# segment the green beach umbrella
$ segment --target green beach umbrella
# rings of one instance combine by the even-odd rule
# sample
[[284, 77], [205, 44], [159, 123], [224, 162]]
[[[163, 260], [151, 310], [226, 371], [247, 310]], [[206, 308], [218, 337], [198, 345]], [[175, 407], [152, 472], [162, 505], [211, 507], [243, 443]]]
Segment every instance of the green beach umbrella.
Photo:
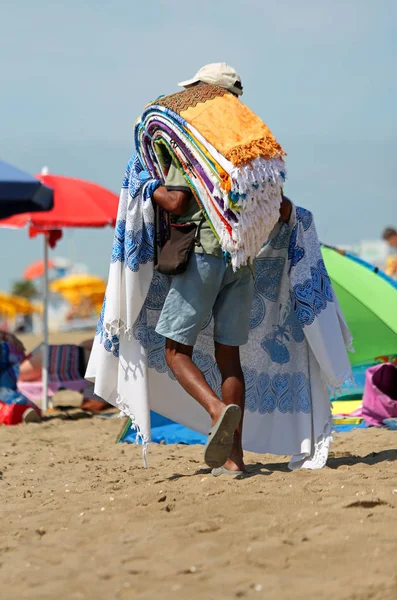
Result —
[[322, 251], [325, 264], [341, 306], [349, 328], [354, 338], [353, 343], [355, 354], [349, 354], [352, 365], [366, 364], [374, 361], [378, 356], [397, 355], [397, 285], [381, 272], [365, 262], [348, 255], [343, 255], [337, 251], [328, 247], [323, 247]]

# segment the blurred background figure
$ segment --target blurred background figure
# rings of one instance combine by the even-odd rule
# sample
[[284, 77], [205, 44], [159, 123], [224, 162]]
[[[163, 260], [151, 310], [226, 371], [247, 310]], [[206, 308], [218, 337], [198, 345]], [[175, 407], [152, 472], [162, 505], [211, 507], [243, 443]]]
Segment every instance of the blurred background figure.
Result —
[[[49, 356], [49, 377], [51, 394], [59, 390], [71, 390], [78, 391], [83, 394], [81, 408], [92, 413], [98, 413], [110, 408], [109, 404], [94, 394], [94, 385], [84, 380], [84, 376], [93, 342], [91, 338], [76, 344], [50, 344], [48, 348]], [[42, 350], [41, 344], [21, 361], [18, 382], [19, 388], [29, 398], [34, 401], [40, 400], [42, 393]], [[40, 385], [35, 387], [35, 383]]]
[[0, 424], [11, 425], [17, 424], [23, 422], [37, 422], [41, 421], [41, 412], [39, 407], [17, 390], [17, 384], [20, 368], [20, 364], [23, 360], [25, 353], [25, 349], [23, 343], [14, 335], [5, 331], [0, 330]]
[[386, 274], [395, 279], [397, 279], [397, 230], [391, 227], [387, 227], [384, 231], [382, 235], [383, 240], [388, 244], [389, 250], [389, 254], [386, 260], [385, 270]]

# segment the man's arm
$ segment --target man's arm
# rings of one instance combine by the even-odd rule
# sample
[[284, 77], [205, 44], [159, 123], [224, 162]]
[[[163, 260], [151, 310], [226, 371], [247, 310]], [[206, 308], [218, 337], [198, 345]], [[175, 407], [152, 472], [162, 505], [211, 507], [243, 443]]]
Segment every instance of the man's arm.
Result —
[[182, 215], [188, 210], [191, 197], [191, 191], [183, 175], [174, 161], [171, 161], [166, 180], [165, 185], [157, 188], [152, 197], [155, 203], [168, 212], [176, 216]]
[[188, 209], [191, 196], [191, 192], [183, 191], [167, 190], [165, 186], [160, 186], [155, 191], [152, 197], [155, 203], [168, 212], [177, 216], [184, 214]]
[[[186, 191], [167, 190], [165, 186], [161, 186], [156, 189], [153, 195], [153, 199], [157, 204], [168, 212], [177, 216], [184, 214], [188, 209], [191, 193]], [[280, 221], [288, 223], [292, 210], [292, 204], [290, 200], [284, 196], [280, 208]]]

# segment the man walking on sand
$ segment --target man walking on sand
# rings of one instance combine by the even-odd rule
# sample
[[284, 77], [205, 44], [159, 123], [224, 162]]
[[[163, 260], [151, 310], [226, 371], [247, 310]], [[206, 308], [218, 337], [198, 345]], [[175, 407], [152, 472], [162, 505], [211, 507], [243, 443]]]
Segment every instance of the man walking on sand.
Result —
[[[86, 375], [95, 385], [95, 393], [128, 416], [143, 446], [144, 465], [151, 432], [151, 410], [203, 434], [209, 432], [203, 457], [214, 475], [237, 475], [245, 470], [243, 450], [292, 456], [288, 467], [319, 469], [326, 463], [331, 437], [330, 389], [338, 390], [352, 375], [346, 350], [352, 341], [324, 264], [312, 213], [283, 198], [282, 190], [285, 179], [284, 151], [264, 122], [239, 100], [243, 90], [240, 76], [225, 63], [204, 66], [191, 80], [183, 82], [184, 91], [161, 97], [145, 107], [134, 127], [135, 152], [128, 162], [122, 184], [106, 294]], [[163, 213], [171, 214], [171, 238], [166, 242], [169, 224]]]
[[[245, 383], [240, 361], [240, 347], [248, 342], [249, 325], [253, 293], [253, 275], [252, 266], [244, 266], [234, 272], [229, 261], [224, 256], [221, 248], [207, 221], [202, 222], [202, 212], [183, 175], [175, 163], [171, 162], [165, 184], [157, 188], [153, 195], [154, 202], [173, 216], [174, 222], [179, 224], [194, 223], [200, 227], [200, 244], [196, 245], [190, 258], [186, 271], [174, 277], [155, 331], [166, 338], [166, 362], [180, 384], [209, 414], [212, 420], [212, 426], [205, 449], [205, 462], [214, 469], [213, 474], [243, 472], [245, 468], [242, 447], [242, 433], [245, 396]], [[214, 337], [216, 362], [222, 377], [222, 400], [218, 397], [192, 359], [193, 350], [198, 335], [212, 312], [214, 319]], [[234, 69], [223, 63], [204, 66], [192, 79], [178, 84], [186, 88], [206, 84], [217, 85], [225, 88], [237, 97], [243, 93], [241, 78]], [[291, 210], [289, 201], [285, 201], [283, 207], [284, 216]]]

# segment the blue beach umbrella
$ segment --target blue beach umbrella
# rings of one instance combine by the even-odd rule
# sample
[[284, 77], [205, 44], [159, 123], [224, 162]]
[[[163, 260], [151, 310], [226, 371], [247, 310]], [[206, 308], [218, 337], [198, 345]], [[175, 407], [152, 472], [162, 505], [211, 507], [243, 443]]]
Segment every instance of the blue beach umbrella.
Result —
[[53, 207], [53, 191], [44, 185], [37, 179], [30, 175], [0, 160], [0, 219], [4, 219], [13, 215], [27, 212], [50, 211]]

